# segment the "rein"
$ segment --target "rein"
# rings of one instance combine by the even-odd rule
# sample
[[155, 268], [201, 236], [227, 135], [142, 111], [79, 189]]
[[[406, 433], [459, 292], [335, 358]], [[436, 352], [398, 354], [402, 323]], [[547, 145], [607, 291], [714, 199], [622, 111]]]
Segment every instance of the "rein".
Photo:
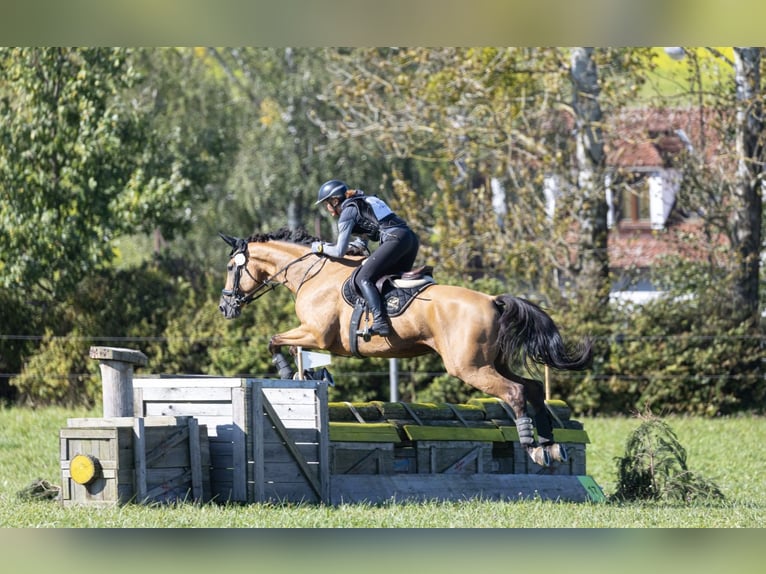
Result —
[[[233, 297], [239, 305], [244, 305], [253, 301], [259, 298], [273, 290], [280, 285], [286, 284], [286, 274], [290, 267], [315, 254], [309, 252], [291, 261], [273, 274], [264, 281], [258, 281], [250, 272], [247, 267], [247, 262], [249, 258], [245, 250], [243, 253], [246, 257], [245, 263], [237, 267], [234, 278], [233, 289], [222, 289], [222, 295], [229, 297]], [[253, 291], [245, 295], [240, 292], [240, 280], [242, 268], [252, 280], [258, 284]], [[308, 267], [296, 289], [295, 296], [307, 279], [309, 274], [316, 264], [321, 264], [323, 267], [327, 260], [320, 256], [315, 263]], [[275, 278], [284, 273], [285, 277], [282, 281], [276, 281]]]

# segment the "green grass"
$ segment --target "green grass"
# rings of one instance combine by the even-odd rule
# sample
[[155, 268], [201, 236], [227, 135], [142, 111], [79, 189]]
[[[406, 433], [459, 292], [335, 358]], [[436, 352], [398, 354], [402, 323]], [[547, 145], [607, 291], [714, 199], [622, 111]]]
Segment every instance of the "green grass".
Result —
[[[485, 528], [655, 528], [704, 528], [761, 527], [766, 520], [766, 466], [762, 446], [766, 441], [766, 418], [744, 417], [712, 419], [670, 417], [666, 418], [687, 451], [690, 469], [717, 483], [727, 497], [724, 502], [681, 504], [662, 503], [602, 504], [557, 503], [548, 501], [500, 502], [478, 501], [446, 503], [324, 506], [298, 505], [193, 506], [151, 507], [135, 505], [111, 508], [63, 508], [55, 502], [17, 500], [17, 492], [39, 476], [59, 485], [58, 432], [68, 417], [98, 416], [98, 413], [51, 408], [38, 410], [8, 408], [0, 411], [0, 527], [101, 528], [233, 527], [284, 528]], [[581, 418], [591, 439], [587, 449], [587, 470], [609, 496], [615, 491], [617, 475], [615, 458], [623, 454], [626, 437], [640, 424], [636, 418]]]

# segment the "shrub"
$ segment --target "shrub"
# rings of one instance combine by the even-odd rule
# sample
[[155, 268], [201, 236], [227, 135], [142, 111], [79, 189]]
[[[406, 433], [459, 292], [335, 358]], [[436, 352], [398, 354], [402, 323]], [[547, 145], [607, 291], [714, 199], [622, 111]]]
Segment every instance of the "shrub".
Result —
[[644, 415], [640, 426], [627, 438], [625, 455], [616, 459], [618, 471], [617, 489], [613, 499], [620, 501], [659, 500], [670, 500], [687, 502], [700, 499], [707, 500], [724, 499], [724, 495], [716, 484], [690, 471], [687, 465], [685, 449], [679, 442], [675, 433], [667, 423], [660, 419], [651, 415]]

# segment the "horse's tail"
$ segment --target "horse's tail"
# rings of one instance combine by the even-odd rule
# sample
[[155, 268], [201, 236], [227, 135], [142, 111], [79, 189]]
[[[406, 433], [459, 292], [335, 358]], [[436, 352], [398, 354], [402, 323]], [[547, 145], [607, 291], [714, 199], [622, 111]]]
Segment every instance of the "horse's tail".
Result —
[[562, 370], [583, 370], [590, 366], [592, 358], [592, 341], [586, 338], [579, 346], [569, 347], [565, 345], [557, 327], [550, 316], [537, 305], [527, 300], [509, 295], [502, 295], [495, 298], [495, 303], [500, 311], [498, 339], [502, 355], [507, 362], [519, 361], [529, 369], [534, 369], [536, 363]]

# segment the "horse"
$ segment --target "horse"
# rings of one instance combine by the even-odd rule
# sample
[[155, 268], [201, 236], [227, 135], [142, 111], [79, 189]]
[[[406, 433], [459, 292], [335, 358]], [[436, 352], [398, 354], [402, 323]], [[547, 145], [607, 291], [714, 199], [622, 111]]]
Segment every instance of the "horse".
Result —
[[[284, 286], [293, 293], [295, 314], [300, 322], [299, 326], [272, 336], [267, 347], [281, 373], [287, 365], [281, 351], [283, 346], [322, 350], [341, 356], [361, 355], [366, 357], [407, 358], [435, 352], [440, 356], [447, 372], [467, 384], [501, 400], [510, 408], [521, 443], [533, 461], [542, 466], [549, 466], [552, 461], [565, 462], [568, 457], [565, 447], [554, 441], [551, 418], [546, 409], [542, 381], [519, 374], [512, 369], [525, 366], [527, 375], [535, 376], [542, 364], [557, 370], [584, 370], [591, 364], [592, 343], [589, 337], [574, 345], [566, 345], [554, 321], [542, 308], [526, 299], [508, 294], [494, 296], [464, 287], [434, 283], [415, 296], [404, 313], [390, 318], [392, 330], [391, 336], [360, 337], [356, 342], [353, 329], [349, 329], [353, 308], [342, 297], [341, 286], [362, 263], [365, 255], [348, 255], [337, 259], [313, 253], [309, 247], [315, 239], [302, 230], [283, 229], [276, 232], [254, 235], [246, 239], [219, 234], [231, 248], [225, 282], [218, 308], [226, 319], [238, 318], [243, 307], [278, 286]], [[534, 423], [527, 409], [527, 401], [533, 409]]]

